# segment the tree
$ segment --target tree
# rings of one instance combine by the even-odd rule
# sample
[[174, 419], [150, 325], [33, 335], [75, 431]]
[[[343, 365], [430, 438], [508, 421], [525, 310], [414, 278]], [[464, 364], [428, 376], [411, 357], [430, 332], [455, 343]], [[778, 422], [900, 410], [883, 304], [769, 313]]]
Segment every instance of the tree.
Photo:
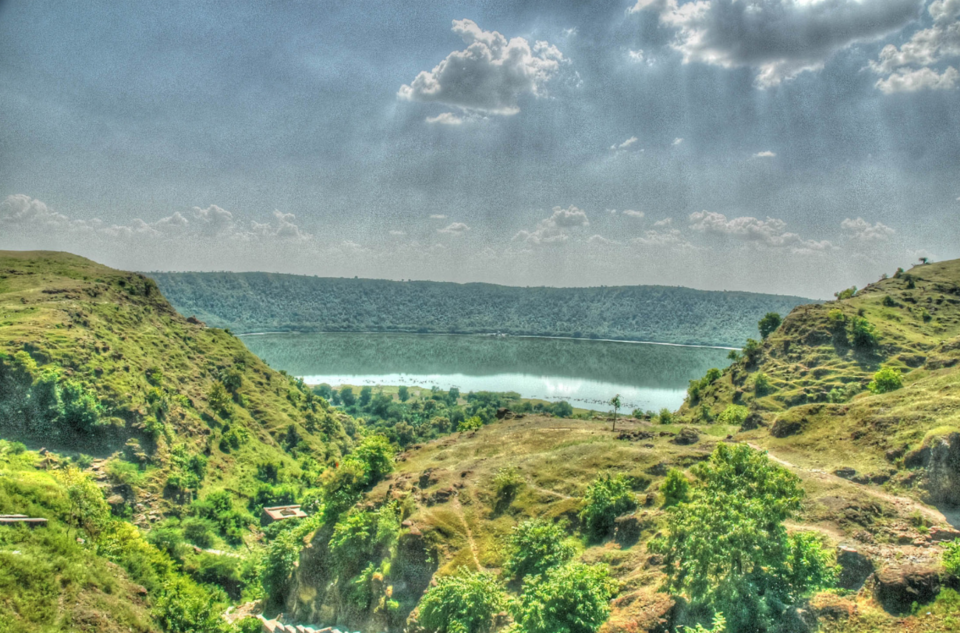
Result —
[[759, 321], [758, 326], [762, 339], [765, 339], [779, 327], [782, 323], [782, 317], [777, 313], [773, 312], [769, 312]]
[[604, 565], [591, 565], [575, 562], [548, 569], [543, 575], [532, 577], [527, 584], [522, 595], [513, 610], [518, 629], [521, 633], [595, 633], [606, 620], [610, 610], [609, 601], [617, 591], [617, 584], [609, 576], [608, 568]]
[[332, 401], [333, 397], [333, 389], [328, 383], [322, 383], [314, 388], [314, 393], [328, 401]]
[[362, 407], [366, 407], [370, 402], [372, 398], [372, 388], [369, 386], [365, 386], [361, 388], [359, 399], [359, 405]]
[[356, 405], [356, 397], [351, 386], [343, 386], [339, 391], [340, 398], [345, 406], [350, 407]]
[[652, 541], [651, 550], [663, 555], [667, 590], [686, 598], [694, 609], [711, 613], [724, 613], [731, 633], [767, 631], [786, 606], [792, 604], [810, 590], [829, 585], [834, 575], [827, 554], [816, 540], [804, 535], [789, 537], [783, 524], [800, 510], [803, 493], [796, 476], [768, 459], [766, 455], [741, 444], [731, 446], [721, 442], [708, 460], [693, 467], [690, 471], [696, 479], [688, 502], [668, 510], [668, 535]]
[[394, 460], [396, 452], [388, 439], [383, 435], [378, 434], [366, 437], [354, 450], [348, 459], [358, 461], [363, 467], [365, 485], [370, 486], [374, 485], [380, 481], [393, 470]]
[[403, 385], [398, 388], [398, 397], [401, 402], [405, 402], [409, 399], [410, 395], [408, 387]]
[[462, 568], [455, 575], [443, 577], [437, 580], [437, 584], [429, 589], [421, 600], [419, 607], [419, 624], [430, 633], [485, 633], [493, 628], [495, 617], [507, 608], [508, 600], [501, 584], [493, 574], [481, 571], [474, 573]]
[[552, 568], [566, 563], [572, 559], [576, 552], [576, 546], [567, 539], [567, 535], [559, 524], [543, 519], [530, 519], [515, 526], [509, 540], [507, 551], [507, 561], [504, 567], [504, 574], [515, 580], [522, 580], [526, 577], [540, 575]]
[[854, 317], [850, 323], [854, 346], [863, 349], [869, 349], [875, 347], [878, 342], [875, 327], [867, 319], [860, 317]]
[[903, 386], [900, 370], [890, 367], [884, 367], [874, 374], [873, 379], [867, 386], [868, 390], [875, 394], [880, 394], [885, 393], [899, 389]]
[[597, 539], [605, 537], [613, 528], [615, 519], [636, 507], [636, 497], [631, 491], [624, 475], [618, 474], [614, 476], [604, 473], [597, 477], [588, 487], [585, 500], [585, 505], [579, 515], [581, 521], [591, 536]]
[[689, 481], [681, 471], [675, 468], [671, 468], [668, 472], [663, 482], [660, 487], [660, 491], [664, 496], [664, 506], [671, 506], [689, 501], [690, 490], [691, 486]]
[[612, 430], [615, 432], [618, 411], [621, 406], [621, 400], [619, 394], [617, 394], [611, 399], [609, 404], [613, 407], [614, 411], [614, 416]]
[[929, 260], [929, 258], [927, 257], [920, 257], [919, 260], [922, 265], [924, 265], [928, 264]]

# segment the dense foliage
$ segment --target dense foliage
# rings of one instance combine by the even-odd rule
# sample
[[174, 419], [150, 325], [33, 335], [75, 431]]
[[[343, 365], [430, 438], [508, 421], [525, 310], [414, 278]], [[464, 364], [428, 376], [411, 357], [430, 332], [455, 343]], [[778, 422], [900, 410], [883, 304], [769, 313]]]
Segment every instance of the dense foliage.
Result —
[[794, 306], [811, 301], [796, 297], [737, 292], [710, 292], [677, 287], [639, 286], [584, 288], [523, 288], [491, 285], [325, 278], [263, 273], [153, 273], [154, 280], [182, 314], [195, 314], [208, 323], [240, 332], [289, 330], [306, 331], [388, 331], [538, 335], [728, 345], [738, 344], [753, 332], [757, 322], [768, 312], [788, 313]]
[[576, 553], [576, 545], [569, 540], [561, 525], [542, 519], [532, 519], [520, 523], [514, 528], [509, 540], [507, 560], [503, 570], [506, 575], [515, 580], [522, 580], [528, 576], [537, 576], [554, 567], [568, 562]]
[[506, 610], [508, 603], [506, 594], [502, 586], [495, 576], [487, 572], [472, 572], [462, 569], [458, 574], [440, 578], [435, 586], [431, 587], [420, 602], [419, 611], [419, 622], [424, 629], [430, 633], [486, 633], [493, 628], [495, 616]]
[[627, 479], [623, 474], [612, 475], [604, 473], [599, 476], [588, 487], [585, 497], [585, 504], [579, 515], [586, 532], [593, 538], [600, 539], [608, 535], [613, 528], [615, 519], [636, 507], [636, 497], [631, 490]]
[[543, 575], [531, 577], [513, 611], [518, 633], [595, 633], [606, 620], [610, 612], [609, 601], [616, 592], [617, 583], [609, 578], [609, 572], [606, 566], [575, 562], [549, 568]]
[[732, 633], [768, 630], [785, 608], [810, 590], [829, 585], [835, 574], [818, 540], [809, 534], [788, 535], [782, 523], [798, 513], [803, 492], [797, 477], [767, 459], [765, 455], [742, 444], [732, 446], [720, 443], [709, 460], [692, 467], [691, 472], [696, 479], [688, 501], [672, 507], [669, 512], [667, 536], [652, 542], [651, 549], [664, 555], [667, 589], [688, 599], [695, 610], [710, 616], [718, 612], [723, 614]]

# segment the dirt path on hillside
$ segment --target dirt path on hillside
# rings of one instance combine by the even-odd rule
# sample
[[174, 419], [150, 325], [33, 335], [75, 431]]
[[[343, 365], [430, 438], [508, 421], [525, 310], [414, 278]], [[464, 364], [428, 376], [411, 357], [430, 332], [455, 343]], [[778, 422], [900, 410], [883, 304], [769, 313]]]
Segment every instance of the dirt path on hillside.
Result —
[[567, 500], [574, 499], [574, 497], [552, 490], [539, 486], [528, 481], [526, 485], [535, 490], [541, 492]]
[[812, 478], [817, 480], [856, 488], [866, 495], [888, 502], [895, 507], [902, 517], [912, 512], [918, 512], [938, 525], [956, 525], [960, 520], [960, 512], [943, 512], [913, 499], [888, 493], [878, 487], [857, 483], [819, 469], [811, 469], [798, 466], [776, 455], [768, 449], [752, 443], [746, 443], [752, 448], [766, 453], [771, 460], [787, 468], [802, 478]]
[[452, 497], [451, 505], [463, 525], [471, 553], [476, 565], [479, 570], [486, 569], [480, 564], [478, 553], [478, 548], [475, 541], [470, 527], [462, 508], [459, 498], [459, 494]]

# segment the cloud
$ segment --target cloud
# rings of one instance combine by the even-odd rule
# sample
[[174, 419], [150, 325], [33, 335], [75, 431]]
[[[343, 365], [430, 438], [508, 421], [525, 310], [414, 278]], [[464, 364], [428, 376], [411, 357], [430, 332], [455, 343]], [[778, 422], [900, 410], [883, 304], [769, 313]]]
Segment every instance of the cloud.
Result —
[[563, 36], [568, 37], [575, 37], [578, 33], [578, 27], [572, 27], [570, 28], [566, 28], [562, 29]]
[[512, 115], [520, 112], [519, 101], [524, 96], [540, 97], [544, 95], [547, 82], [556, 74], [565, 60], [561, 52], [548, 42], [538, 41], [531, 45], [526, 39], [518, 37], [509, 40], [496, 31], [483, 31], [471, 19], [453, 20], [453, 31], [463, 39], [467, 49], [452, 52], [431, 71], [421, 71], [410, 85], [402, 85], [397, 95], [402, 100], [440, 103], [470, 111], [498, 115]]
[[625, 210], [621, 213], [624, 215], [636, 218], [643, 218], [645, 214], [643, 211], [629, 210]]
[[519, 231], [512, 240], [534, 244], [563, 242], [570, 238], [569, 229], [574, 229], [589, 226], [589, 221], [584, 211], [572, 205], [565, 209], [558, 206], [553, 207], [553, 213], [550, 217], [540, 221], [534, 231]]
[[908, 41], [899, 47], [889, 44], [882, 49], [876, 61], [869, 62], [869, 68], [878, 74], [888, 76], [877, 81], [876, 87], [886, 94], [924, 90], [939, 90], [956, 88], [960, 74], [955, 67], [948, 67], [938, 73], [932, 66], [945, 59], [960, 57], [960, 4], [960, 0], [936, 0], [928, 6], [928, 12], [933, 20], [933, 26], [915, 32]]
[[830, 250], [834, 246], [828, 241], [805, 240], [797, 234], [786, 231], [786, 223], [781, 220], [769, 217], [765, 220], [747, 216], [728, 219], [724, 214], [714, 212], [703, 211], [694, 213], [689, 216], [691, 229], [701, 233], [739, 239], [743, 241], [767, 248], [788, 248], [794, 252], [809, 252]]
[[681, 144], [684, 140], [683, 138], [677, 137], [672, 142], [672, 146], [677, 146]]
[[664, 218], [654, 223], [654, 227], [662, 227], [671, 226], [672, 224], [672, 218]]
[[434, 117], [428, 117], [424, 120], [429, 124], [437, 124], [455, 126], [463, 125], [464, 119], [450, 112], [444, 112]]
[[682, 54], [684, 63], [698, 62], [727, 68], [750, 67], [756, 71], [756, 83], [761, 87], [771, 87], [804, 71], [820, 69], [833, 54], [855, 43], [873, 41], [898, 30], [917, 17], [918, 0], [756, 0], [749, 2], [737, 0], [694, 0], [681, 4], [676, 0], [639, 0], [628, 12], [652, 11], [657, 14], [662, 25], [675, 29], [676, 37], [671, 46]]
[[877, 81], [876, 87], [885, 94], [889, 94], [905, 92], [914, 92], [924, 90], [947, 90], [957, 87], [960, 72], [954, 67], [948, 67], [940, 74], [927, 66], [913, 70], [901, 69], [886, 78]]
[[666, 229], [664, 230], [647, 230], [642, 237], [632, 239], [630, 243], [640, 246], [663, 248], [668, 248], [680, 250], [692, 250], [697, 248], [688, 241], [678, 229]]
[[390, 230], [389, 233], [390, 235], [399, 237], [401, 236], [405, 236], [406, 232], [402, 230]]
[[76, 242], [79, 235], [94, 239], [125, 240], [135, 244], [147, 238], [152, 243], [167, 240], [190, 240], [202, 244], [268, 242], [308, 242], [314, 237], [300, 229], [293, 214], [273, 211], [272, 220], [262, 223], [252, 221], [245, 223], [236, 221], [232, 213], [216, 205], [211, 205], [206, 208], [194, 207], [189, 217], [178, 211], [151, 224], [137, 218], [126, 224], [107, 224], [100, 219], [76, 220], [52, 210], [40, 201], [21, 194], [9, 196], [0, 203], [0, 234], [44, 239], [51, 243], [64, 237]]
[[641, 48], [636, 50], [628, 50], [628, 56], [631, 61], [637, 63], [641, 63], [644, 59], [644, 52]]
[[587, 243], [591, 245], [598, 246], [606, 246], [619, 245], [620, 242], [606, 238], [598, 234], [595, 234], [587, 239]]
[[845, 219], [841, 222], [841, 228], [850, 235], [851, 238], [864, 241], [885, 241], [895, 234], [895, 230], [890, 227], [878, 222], [872, 225], [868, 222], [859, 217], [854, 220], [849, 218]]
[[776, 153], [769, 151], [762, 151], [752, 155], [756, 158], [769, 158], [776, 157]]
[[610, 149], [613, 150], [624, 150], [632, 146], [637, 143], [638, 139], [636, 136], [632, 136], [621, 143], [612, 145]]
[[436, 230], [439, 233], [447, 234], [459, 236], [470, 230], [470, 227], [464, 223], [460, 222], [453, 222], [444, 228]]
[[431, 214], [429, 219], [442, 220], [447, 219], [447, 215], [439, 214]]

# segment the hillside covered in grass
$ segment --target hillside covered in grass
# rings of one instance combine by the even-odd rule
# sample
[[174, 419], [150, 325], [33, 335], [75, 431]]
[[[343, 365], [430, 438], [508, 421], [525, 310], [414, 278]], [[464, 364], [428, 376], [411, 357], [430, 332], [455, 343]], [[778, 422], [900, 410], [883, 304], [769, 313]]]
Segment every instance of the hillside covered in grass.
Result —
[[767, 312], [785, 313], [810, 299], [742, 292], [703, 291], [680, 287], [636, 286], [581, 288], [524, 288], [475, 283], [463, 284], [420, 281], [401, 282], [382, 280], [330, 278], [264, 273], [150, 273], [164, 294], [182, 314], [193, 315], [213, 326], [228, 327], [237, 332], [300, 331], [463, 333], [502, 333], [514, 335], [557, 336], [714, 345], [736, 345], [755, 332], [756, 322]]
[[960, 262], [944, 262], [902, 271], [829, 304], [796, 307], [763, 341], [749, 341], [730, 365], [693, 382], [682, 409], [620, 421], [614, 431], [612, 419], [572, 420], [534, 414], [506, 418], [466, 432], [411, 446], [397, 457], [395, 469], [351, 507], [342, 505], [304, 533], [296, 567], [290, 566], [283, 608], [291, 619], [365, 630], [465, 630], [651, 632], [675, 631], [881, 633], [899, 631], [948, 633], [960, 625], [960, 429]]

